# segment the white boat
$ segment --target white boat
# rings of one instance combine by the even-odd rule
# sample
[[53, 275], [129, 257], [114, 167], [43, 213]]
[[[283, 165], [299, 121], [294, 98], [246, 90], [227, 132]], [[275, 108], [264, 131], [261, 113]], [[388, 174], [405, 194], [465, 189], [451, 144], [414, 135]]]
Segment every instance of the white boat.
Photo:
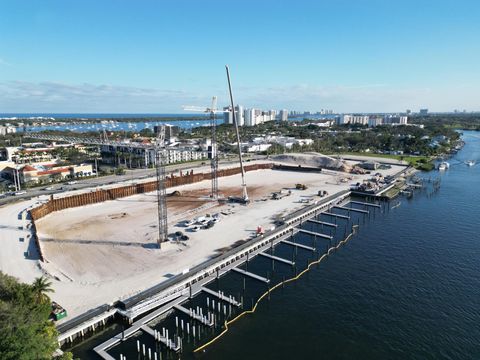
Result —
[[470, 160], [466, 161], [466, 164], [469, 166], [474, 166], [475, 165], [475, 161], [473, 160]]
[[447, 162], [441, 162], [438, 167], [438, 170], [443, 171], [448, 169], [449, 167], [449, 163]]

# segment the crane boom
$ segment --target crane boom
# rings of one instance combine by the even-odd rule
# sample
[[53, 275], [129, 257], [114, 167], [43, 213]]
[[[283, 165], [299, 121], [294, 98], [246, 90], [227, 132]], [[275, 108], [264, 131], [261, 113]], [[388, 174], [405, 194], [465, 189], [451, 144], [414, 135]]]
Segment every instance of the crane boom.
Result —
[[247, 191], [247, 187], [245, 179], [245, 173], [243, 165], [240, 138], [237, 119], [236, 118], [234, 102], [231, 84], [229, 69], [228, 65], [225, 65], [226, 69], [228, 84], [230, 99], [231, 103], [231, 107], [233, 122], [235, 126], [236, 135], [237, 141], [237, 145], [239, 157], [241, 171], [242, 181], [242, 194], [243, 202], [247, 203], [249, 201]]

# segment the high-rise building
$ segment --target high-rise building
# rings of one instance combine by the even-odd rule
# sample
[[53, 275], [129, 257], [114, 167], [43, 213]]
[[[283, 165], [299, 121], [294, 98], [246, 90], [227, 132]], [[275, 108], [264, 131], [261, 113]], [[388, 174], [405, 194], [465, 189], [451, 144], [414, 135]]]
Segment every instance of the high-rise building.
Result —
[[383, 118], [379, 116], [371, 116], [370, 118], [369, 116], [368, 125], [370, 127], [375, 127], [383, 124]]
[[243, 126], [245, 123], [243, 107], [239, 105], [238, 104], [235, 108], [236, 114], [236, 119], [238, 126]]
[[419, 110], [420, 115], [427, 115], [428, 113], [428, 109], [424, 108], [426, 109], [420, 109], [420, 112]]
[[254, 108], [250, 109], [245, 109], [244, 113], [245, 125], [248, 126], [253, 126], [257, 124], [256, 119], [256, 113]]
[[[167, 142], [171, 140], [173, 138], [177, 137], [180, 132], [180, 127], [172, 125], [167, 124], [165, 125], [165, 139]], [[154, 133], [157, 134], [158, 134], [159, 128], [159, 126], [154, 126]]]
[[[238, 126], [243, 126], [245, 121], [244, 120], [244, 114], [243, 107], [238, 105], [235, 108], [235, 115]], [[233, 115], [231, 110], [230, 107], [224, 107], [224, 123], [227, 124], [233, 124]]]
[[230, 108], [231, 107], [224, 107], [223, 110], [225, 111], [224, 114], [224, 124], [233, 124], [233, 117], [232, 112]]
[[284, 109], [280, 110], [280, 121], [288, 121], [288, 110]]

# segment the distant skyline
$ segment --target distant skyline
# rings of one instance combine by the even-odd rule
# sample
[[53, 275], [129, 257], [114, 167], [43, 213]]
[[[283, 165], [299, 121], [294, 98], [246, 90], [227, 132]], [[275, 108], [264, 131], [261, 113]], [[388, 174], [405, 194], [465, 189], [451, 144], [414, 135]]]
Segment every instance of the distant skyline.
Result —
[[394, 112], [424, 108], [437, 112], [458, 110], [480, 111], [479, 26], [480, 2], [471, 0], [405, 0], [399, 1], [377, 0], [294, 1], [268, 0], [217, 1], [101, 0], [64, 1], [58, 0], [29, 1], [5, 0], [0, 3], [0, 113], [183, 113], [182, 105], [208, 106], [213, 95], [219, 96], [219, 105], [228, 105], [224, 64], [230, 65], [236, 102], [244, 106], [268, 109], [309, 110], [332, 109], [338, 112]]

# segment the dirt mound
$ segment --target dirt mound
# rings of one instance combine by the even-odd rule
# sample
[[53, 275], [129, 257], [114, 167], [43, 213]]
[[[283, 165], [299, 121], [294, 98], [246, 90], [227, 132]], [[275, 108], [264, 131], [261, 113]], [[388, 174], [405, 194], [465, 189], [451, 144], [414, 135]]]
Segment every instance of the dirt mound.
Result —
[[296, 153], [276, 155], [271, 157], [274, 161], [284, 163], [291, 165], [299, 165], [309, 167], [322, 168], [334, 170], [347, 172], [351, 172], [352, 168], [351, 166], [341, 160], [337, 159], [318, 153], [312, 152], [307, 153]]

